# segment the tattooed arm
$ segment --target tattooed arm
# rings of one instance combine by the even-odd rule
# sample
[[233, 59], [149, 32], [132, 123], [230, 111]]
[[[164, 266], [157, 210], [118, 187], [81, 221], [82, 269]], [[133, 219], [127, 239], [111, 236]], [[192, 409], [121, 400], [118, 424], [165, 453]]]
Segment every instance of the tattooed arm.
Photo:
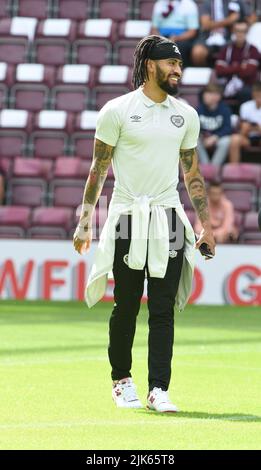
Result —
[[198, 241], [196, 244], [196, 249], [205, 241], [214, 255], [215, 249], [215, 243], [211, 228], [209, 217], [208, 204], [204, 180], [199, 168], [197, 155], [196, 153], [196, 149], [180, 149], [180, 158], [184, 174], [184, 180], [188, 194], [197, 214], [203, 228]]
[[78, 225], [74, 234], [73, 241], [75, 250], [80, 253], [84, 247], [87, 251], [91, 245], [92, 232], [91, 230], [93, 213], [103, 187], [113, 155], [114, 148], [95, 138], [93, 159], [89, 174], [84, 191], [82, 205], [82, 209]]

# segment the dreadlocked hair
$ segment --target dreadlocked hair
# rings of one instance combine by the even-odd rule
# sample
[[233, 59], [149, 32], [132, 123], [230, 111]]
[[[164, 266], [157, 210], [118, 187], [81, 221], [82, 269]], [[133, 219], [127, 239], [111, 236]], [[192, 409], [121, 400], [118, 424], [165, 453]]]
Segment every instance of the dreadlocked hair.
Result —
[[148, 56], [150, 51], [155, 45], [159, 43], [163, 40], [166, 41], [166, 38], [156, 35], [151, 35], [145, 37], [138, 43], [134, 52], [134, 66], [132, 76], [132, 82], [135, 90], [142, 85], [148, 77], [147, 70], [147, 66]]

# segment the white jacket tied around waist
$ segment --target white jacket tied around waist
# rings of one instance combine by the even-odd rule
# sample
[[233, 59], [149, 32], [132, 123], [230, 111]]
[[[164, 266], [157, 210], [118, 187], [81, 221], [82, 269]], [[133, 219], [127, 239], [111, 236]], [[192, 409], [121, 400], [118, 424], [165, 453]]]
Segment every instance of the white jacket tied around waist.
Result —
[[165, 208], [175, 208], [177, 214], [185, 227], [185, 238], [184, 257], [180, 281], [176, 299], [176, 305], [179, 310], [183, 310], [191, 293], [193, 279], [195, 244], [194, 232], [181, 204], [178, 192], [173, 185], [156, 196], [151, 196], [144, 194], [138, 196], [132, 194], [116, 181], [111, 201], [109, 206], [108, 217], [102, 231], [85, 291], [85, 300], [90, 308], [103, 297], [106, 290], [108, 275], [113, 266], [115, 247], [115, 238], [116, 226], [121, 214], [131, 214], [132, 218], [131, 240], [128, 257], [128, 266], [133, 269], [143, 270], [146, 263], [146, 258], [148, 253], [148, 268], [151, 277], [164, 278], [167, 268], [169, 257], [169, 234], [168, 221]]

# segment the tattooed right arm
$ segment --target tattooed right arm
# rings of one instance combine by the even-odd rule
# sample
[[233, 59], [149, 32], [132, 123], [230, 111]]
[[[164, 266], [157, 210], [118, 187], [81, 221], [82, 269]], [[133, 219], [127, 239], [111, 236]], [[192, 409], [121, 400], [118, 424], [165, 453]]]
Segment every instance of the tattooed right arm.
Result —
[[93, 159], [88, 178], [84, 189], [81, 213], [78, 225], [73, 236], [73, 242], [75, 250], [81, 253], [84, 246], [87, 251], [90, 246], [92, 238], [92, 218], [96, 204], [100, 196], [104, 183], [106, 179], [109, 167], [113, 156], [114, 148], [95, 138]]
[[80, 219], [80, 224], [83, 219], [88, 220], [92, 215], [102, 190], [105, 181], [107, 176], [108, 171], [113, 155], [114, 147], [110, 146], [99, 140], [95, 138], [94, 148], [93, 159], [88, 178], [85, 187], [83, 196], [82, 207], [82, 213]]

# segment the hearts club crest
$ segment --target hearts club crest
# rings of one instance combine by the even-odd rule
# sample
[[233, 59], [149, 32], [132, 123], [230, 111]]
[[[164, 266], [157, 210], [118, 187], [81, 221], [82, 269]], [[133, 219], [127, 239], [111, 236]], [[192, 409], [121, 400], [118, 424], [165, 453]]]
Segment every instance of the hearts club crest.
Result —
[[172, 115], [170, 118], [172, 123], [177, 127], [179, 128], [183, 126], [184, 124], [184, 118], [180, 115]]

